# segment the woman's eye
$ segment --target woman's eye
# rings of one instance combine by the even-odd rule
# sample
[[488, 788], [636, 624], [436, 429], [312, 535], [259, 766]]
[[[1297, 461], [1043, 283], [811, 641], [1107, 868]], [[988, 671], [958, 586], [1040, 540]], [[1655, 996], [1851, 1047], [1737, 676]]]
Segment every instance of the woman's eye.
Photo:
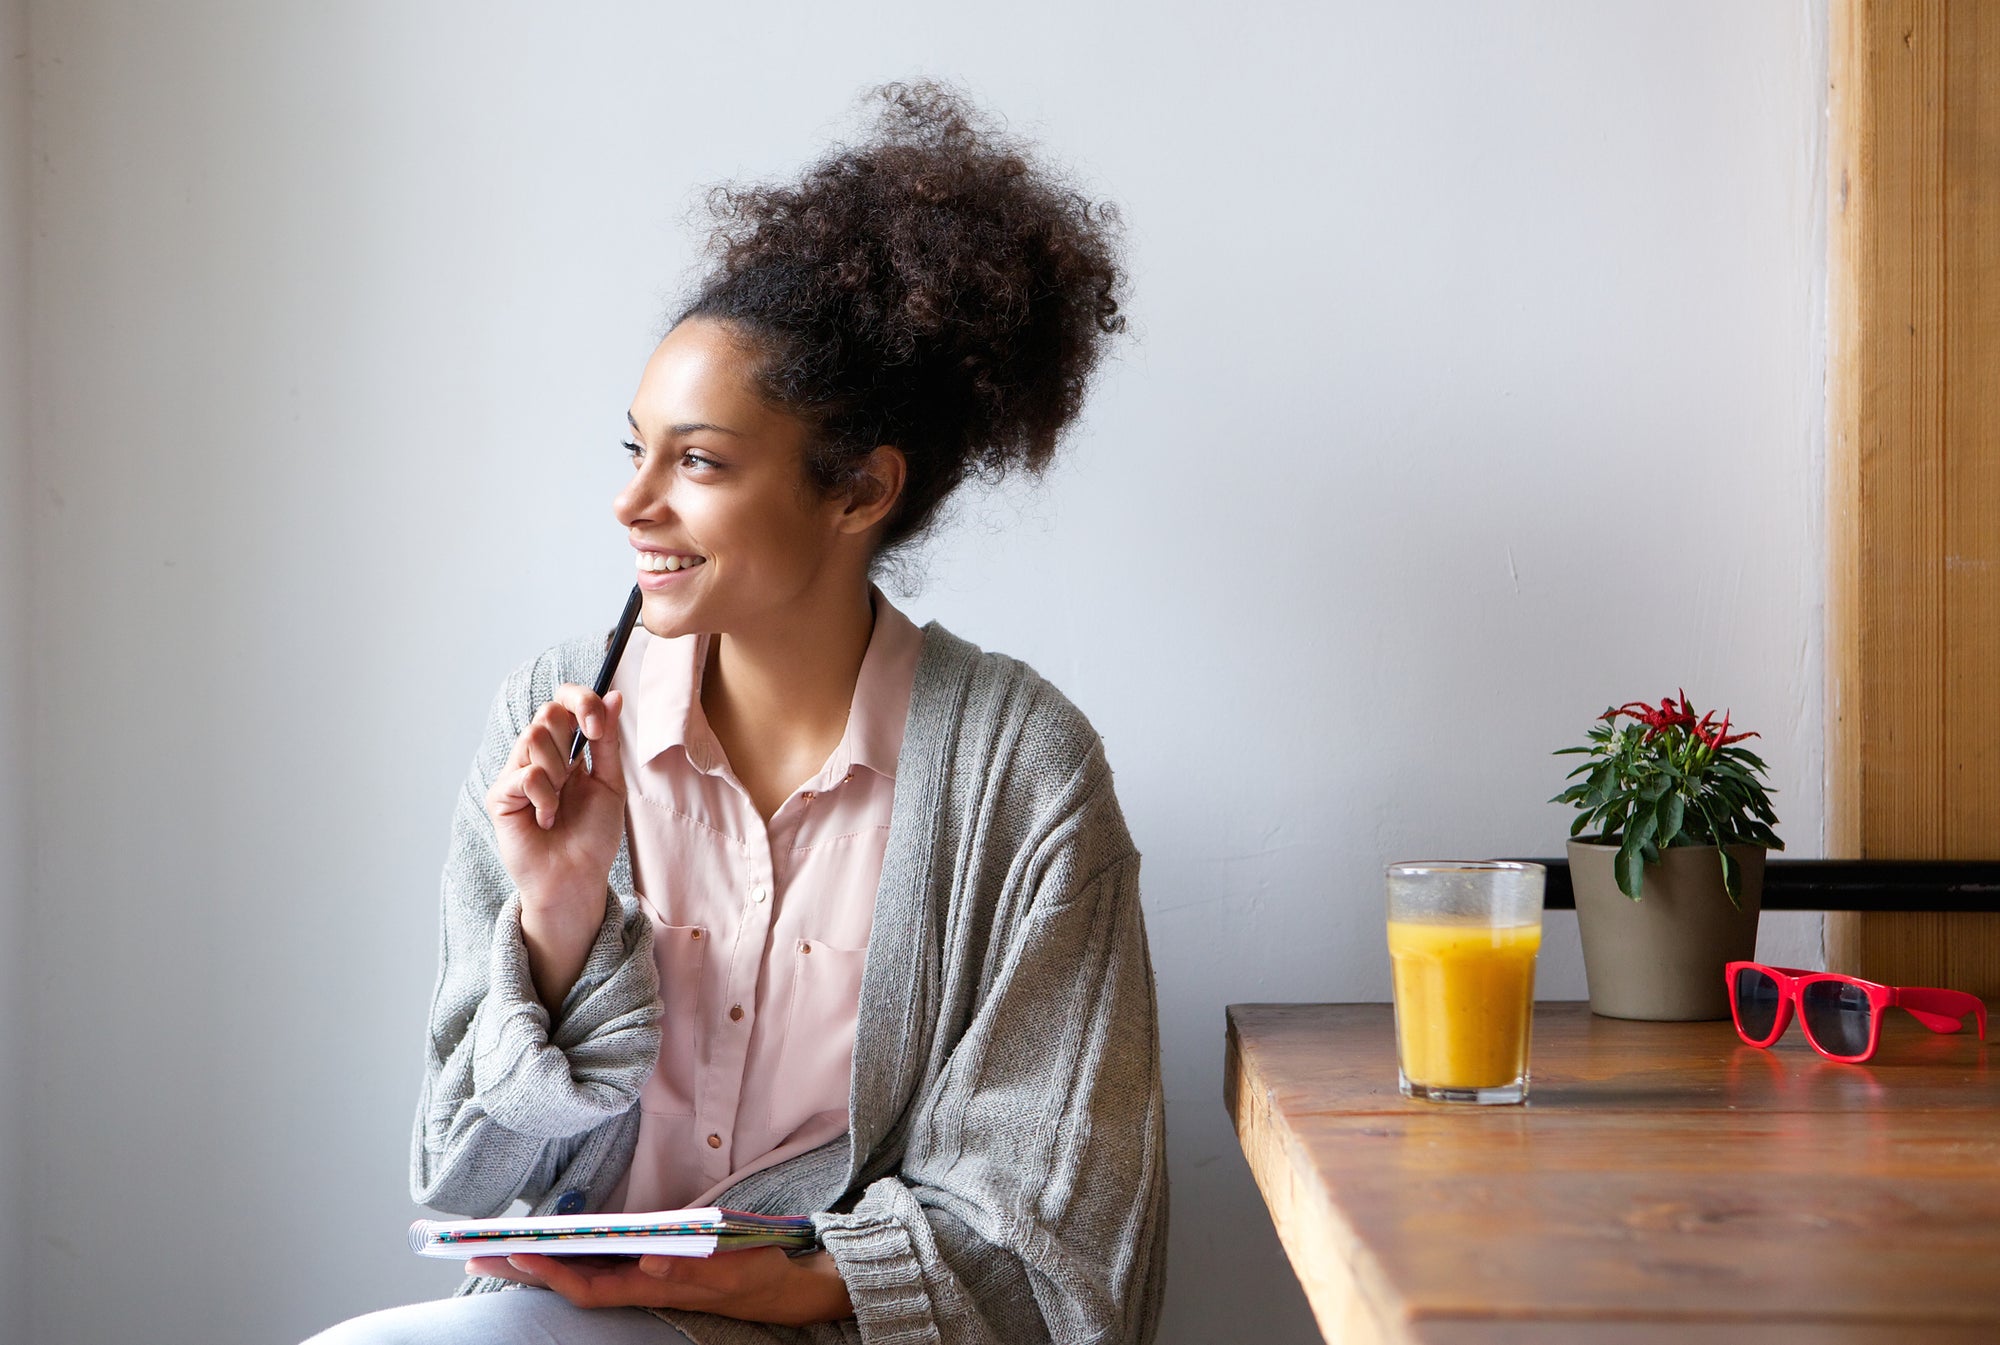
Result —
[[[680, 462], [689, 467], [699, 470], [720, 469], [720, 463], [689, 448], [680, 454]], [[647, 450], [644, 445], [632, 440], [627, 440], [622, 443], [623, 448], [636, 464], [645, 457]]]

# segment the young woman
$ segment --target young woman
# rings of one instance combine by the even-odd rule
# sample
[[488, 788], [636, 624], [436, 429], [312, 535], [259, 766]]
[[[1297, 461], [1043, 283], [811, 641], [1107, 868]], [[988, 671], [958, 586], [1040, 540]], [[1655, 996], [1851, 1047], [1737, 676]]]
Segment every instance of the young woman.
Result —
[[[443, 884], [443, 949], [411, 1166], [415, 1199], [458, 1215], [494, 1216], [524, 1198], [537, 1214], [703, 1206], [813, 1214], [823, 1249], [600, 1263], [531, 1256], [475, 1259], [460, 1297], [356, 1318], [320, 1342], [542, 1342], [1147, 1341], [1153, 1334], [1165, 1266], [1166, 1182], [1156, 1019], [1133, 848], [1098, 738], [1080, 712], [1029, 668], [898, 613], [869, 577], [923, 533], [964, 478], [1046, 466], [1119, 317], [1120, 274], [1107, 215], [991, 132], [948, 90], [889, 87], [873, 139], [824, 159], [791, 186], [718, 192], [715, 268], [648, 362], [629, 412], [633, 477], [613, 502], [645, 590], [641, 622], [603, 699], [589, 692], [602, 638], [551, 648], [505, 682], [458, 808]], [[571, 769], [566, 748], [580, 726], [590, 751]]]

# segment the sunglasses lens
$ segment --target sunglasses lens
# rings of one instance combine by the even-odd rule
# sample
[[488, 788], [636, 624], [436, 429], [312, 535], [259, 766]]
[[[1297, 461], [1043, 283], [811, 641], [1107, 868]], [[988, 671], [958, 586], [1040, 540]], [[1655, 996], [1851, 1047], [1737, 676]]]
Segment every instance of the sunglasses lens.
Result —
[[1840, 1056], [1860, 1056], [1868, 1047], [1873, 1009], [1867, 994], [1858, 987], [1835, 981], [1816, 981], [1803, 986], [1800, 999], [1800, 1012], [1806, 1029], [1818, 1045], [1829, 1054]]
[[1761, 1042], [1771, 1036], [1775, 1024], [1781, 999], [1779, 985], [1767, 974], [1754, 968], [1742, 968], [1737, 971], [1734, 986], [1735, 1005], [1742, 1032], [1750, 1039]]

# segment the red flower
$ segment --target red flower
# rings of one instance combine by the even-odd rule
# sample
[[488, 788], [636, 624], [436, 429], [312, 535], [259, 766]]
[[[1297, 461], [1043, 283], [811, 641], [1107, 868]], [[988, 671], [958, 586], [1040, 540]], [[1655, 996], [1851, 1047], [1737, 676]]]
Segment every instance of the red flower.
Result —
[[1642, 742], [1650, 742], [1661, 734], [1675, 727], [1692, 727], [1695, 723], [1693, 712], [1683, 690], [1677, 706], [1673, 698], [1663, 698], [1657, 707], [1642, 701], [1630, 702], [1607, 713], [1602, 717], [1608, 720], [1622, 714], [1646, 726], [1647, 732]]
[[1696, 736], [1713, 751], [1759, 735], [1754, 732], [1749, 732], [1732, 735], [1728, 733], [1730, 721], [1729, 715], [1726, 711], [1720, 726], [1710, 730], [1713, 713], [1711, 711], [1695, 729]]

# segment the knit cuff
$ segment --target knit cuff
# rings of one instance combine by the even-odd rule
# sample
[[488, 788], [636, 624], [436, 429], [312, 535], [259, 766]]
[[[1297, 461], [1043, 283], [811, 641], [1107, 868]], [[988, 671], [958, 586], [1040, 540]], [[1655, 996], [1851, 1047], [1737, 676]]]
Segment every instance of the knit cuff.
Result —
[[[559, 1140], [579, 1133], [606, 1119], [605, 1099], [580, 1090], [570, 1059], [556, 1042], [568, 1038], [561, 1020], [554, 1026], [533, 985], [521, 923], [521, 898], [515, 893], [497, 915], [492, 943], [487, 993], [478, 1010], [475, 1026], [473, 1068], [475, 1096], [485, 1113], [502, 1126], [525, 1136]], [[584, 971], [561, 1009], [564, 1019], [623, 961], [621, 908], [615, 897], [608, 896], [605, 917], [594, 940]]]
[[[605, 914], [582, 969], [550, 1026], [550, 1039], [565, 1049], [577, 1043], [597, 1027], [598, 1012], [582, 1012], [582, 1005], [623, 971], [634, 952], [626, 943], [625, 918], [618, 895], [607, 889]], [[632, 1004], [649, 1003], [655, 998], [657, 980], [647, 975], [644, 995], [635, 998]], [[524, 940], [516, 934], [522, 953], [521, 965], [524, 976], [527, 968]], [[533, 995], [532, 979], [528, 980], [529, 993]], [[520, 930], [517, 914], [515, 928]], [[639, 988], [636, 979], [632, 988]]]
[[941, 1341], [919, 1260], [908, 1230], [890, 1217], [851, 1215], [816, 1215], [815, 1222], [822, 1242], [846, 1286], [862, 1339], [868, 1345], [937, 1345]]

